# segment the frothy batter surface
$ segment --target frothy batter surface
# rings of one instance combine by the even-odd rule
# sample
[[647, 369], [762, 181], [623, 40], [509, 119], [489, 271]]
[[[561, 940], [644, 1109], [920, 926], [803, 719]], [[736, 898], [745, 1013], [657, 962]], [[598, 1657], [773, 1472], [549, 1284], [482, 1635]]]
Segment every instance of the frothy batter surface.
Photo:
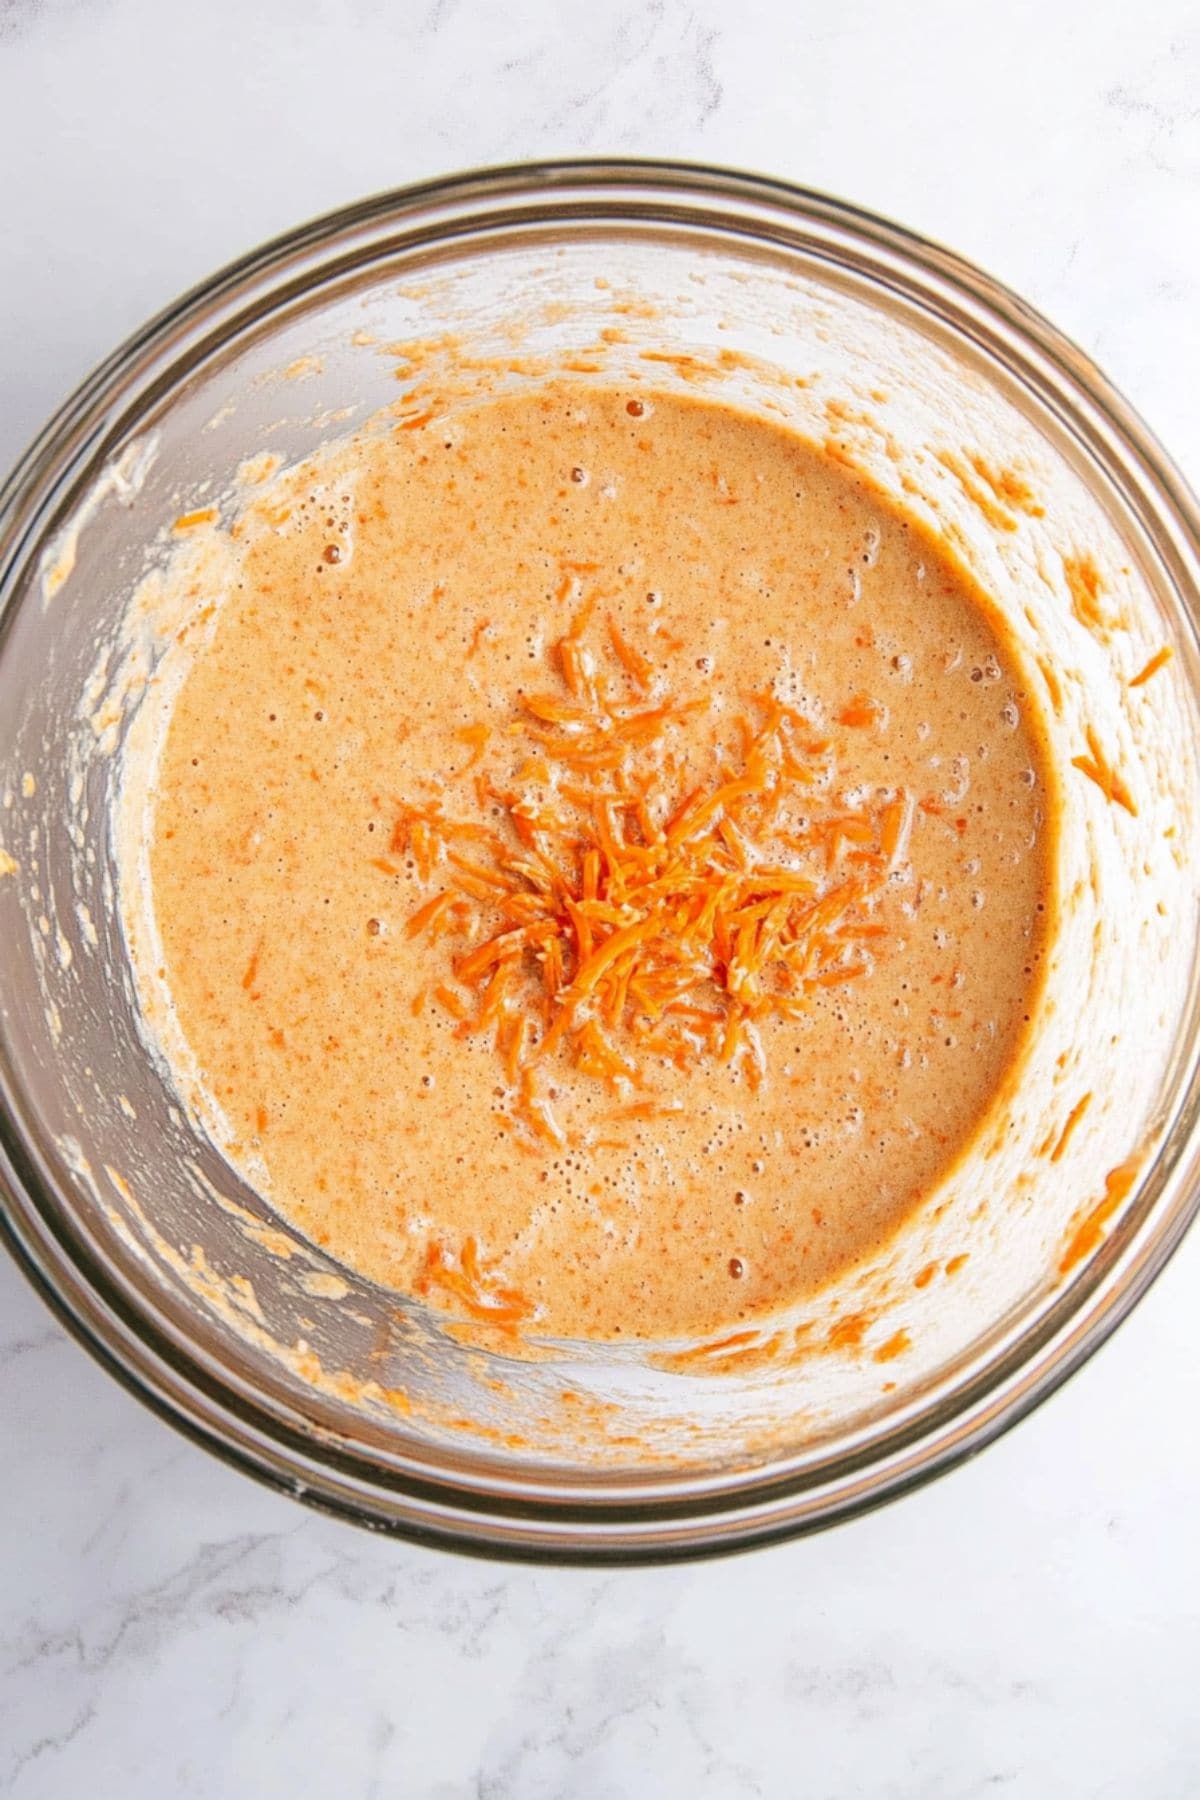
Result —
[[1049, 852], [1042, 743], [1010, 656], [967, 578], [917, 529], [845, 470], [779, 429], [700, 401], [561, 385], [392, 435], [282, 484], [264, 522], [240, 533], [241, 577], [182, 684], [166, 738], [152, 824], [152, 897], [175, 1016], [229, 1130], [228, 1154], [299, 1229], [366, 1276], [458, 1311], [560, 1335], [649, 1338], [718, 1331], [801, 1296], [888, 1238], [972, 1139], [1019, 1050], [1039, 976]]

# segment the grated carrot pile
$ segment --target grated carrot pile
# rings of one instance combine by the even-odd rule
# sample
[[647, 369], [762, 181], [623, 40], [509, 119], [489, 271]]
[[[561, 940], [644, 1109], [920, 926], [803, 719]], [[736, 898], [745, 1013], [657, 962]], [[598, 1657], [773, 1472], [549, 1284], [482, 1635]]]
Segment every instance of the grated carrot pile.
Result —
[[[680, 728], [711, 708], [711, 701], [673, 697], [667, 670], [627, 642], [611, 621], [599, 651], [587, 631], [591, 607], [586, 605], [551, 653], [559, 678], [555, 691], [522, 696], [517, 721], [495, 735], [475, 726], [456, 734], [476, 751], [475, 796], [496, 824], [451, 818], [439, 798], [398, 808], [388, 856], [408, 856], [422, 882], [443, 884], [408, 920], [407, 935], [447, 939], [449, 974], [431, 990], [463, 1034], [490, 1034], [507, 1082], [509, 1115], [534, 1141], [561, 1147], [567, 1139], [554, 1110], [553, 1068], [558, 1059], [607, 1086], [623, 1105], [612, 1116], [637, 1120], [673, 1110], [670, 1100], [645, 1097], [654, 1066], [687, 1070], [703, 1059], [725, 1066], [756, 1089], [767, 1071], [759, 1027], [767, 1016], [799, 1017], [817, 992], [868, 976], [887, 933], [880, 907], [890, 881], [905, 867], [915, 808], [911, 795], [893, 789], [864, 800], [835, 796], [832, 747], [800, 712], [768, 692], [754, 695], [733, 723], [739, 750], [730, 762], [713, 733], [709, 778], [689, 786]], [[856, 698], [848, 724], [874, 722], [882, 709]], [[493, 771], [504, 757], [517, 773], [504, 781]], [[427, 1278], [445, 1285], [440, 1264]]]

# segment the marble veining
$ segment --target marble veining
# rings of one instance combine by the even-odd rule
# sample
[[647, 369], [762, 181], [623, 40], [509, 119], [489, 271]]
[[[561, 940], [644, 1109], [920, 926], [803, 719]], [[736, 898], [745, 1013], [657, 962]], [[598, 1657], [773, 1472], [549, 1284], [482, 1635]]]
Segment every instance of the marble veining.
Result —
[[[907, 1501], [823, 1537], [717, 1564], [612, 1573], [499, 1568], [361, 1535], [258, 1488], [181, 1440], [91, 1364], [5, 1260], [0, 1267], [0, 1793], [24, 1800], [106, 1795], [427, 1797], [431, 1800], [696, 1800], [1059, 1800], [1190, 1800], [1199, 1790], [1200, 1587], [1200, 1373], [1192, 1337], [1200, 1242], [1192, 1240], [1118, 1337], [1054, 1401], [981, 1458]], [[476, 162], [569, 153], [667, 154], [751, 166], [850, 196], [959, 247], [1049, 311], [1117, 379], [1193, 478], [1200, 476], [1200, 233], [1200, 38], [1190, 0], [1129, 9], [1108, 0], [1016, 0], [1001, 12], [930, 0], [908, 7], [710, 0], [385, 3], [381, 0], [216, 0], [200, 14], [146, 0], [0, 0], [0, 166], [9, 172], [0, 250], [0, 464], [6, 465], [87, 367], [175, 293], [260, 238], [367, 191]]]

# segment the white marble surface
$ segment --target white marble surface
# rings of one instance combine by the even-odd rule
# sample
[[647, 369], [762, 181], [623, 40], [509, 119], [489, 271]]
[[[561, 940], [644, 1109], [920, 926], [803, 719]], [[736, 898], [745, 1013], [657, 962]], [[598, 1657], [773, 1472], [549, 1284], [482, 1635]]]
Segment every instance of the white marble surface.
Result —
[[[963, 1800], [975, 1796], [1189, 1800], [1200, 1791], [1200, 1487], [1199, 1238], [1193, 1238], [1132, 1321], [1068, 1389], [984, 1457], [931, 1489], [833, 1534], [718, 1565], [609, 1574], [495, 1568], [371, 1539], [262, 1492], [183, 1442], [107, 1379], [58, 1329], [7, 1264], [0, 1268], [0, 1788], [12, 1796], [418, 1796], [513, 1800], [800, 1796], [807, 1800]], [[694, 0], [208, 0], [0, 0], [0, 463], [6, 463], [88, 365], [172, 295], [257, 239], [361, 193], [475, 162], [557, 153], [669, 153], [756, 167], [842, 193], [954, 244], [1029, 295], [1106, 364], [1196, 480], [1200, 475], [1200, 30], [1194, 0], [1013, 0], [1001, 9], [926, 0]]]

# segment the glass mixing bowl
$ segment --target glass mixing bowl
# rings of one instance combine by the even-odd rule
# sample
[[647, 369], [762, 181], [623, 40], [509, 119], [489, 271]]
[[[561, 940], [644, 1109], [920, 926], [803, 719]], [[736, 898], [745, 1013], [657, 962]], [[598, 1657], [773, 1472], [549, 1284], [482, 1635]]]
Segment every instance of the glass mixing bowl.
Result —
[[[1164, 1264], [1197, 1207], [1196, 812], [1198, 517], [1184, 483], [1142, 425], [1087, 359], [1011, 294], [943, 250], [822, 195], [710, 169], [633, 163], [577, 163], [490, 171], [383, 196], [301, 229], [211, 279], [117, 352], [53, 419], [0, 494], [0, 1172], [7, 1242], [33, 1281], [102, 1363], [171, 1421], [245, 1471], [367, 1526], [491, 1553], [582, 1559], [668, 1558], [779, 1538], [873, 1506], [975, 1451], [1054, 1388], [1107, 1336]], [[119, 903], [140, 874], [113, 855], [131, 746], [165, 696], [160, 672], [172, 633], [152, 602], [173, 519], [192, 508], [237, 509], [246, 460], [267, 449], [290, 462], [342, 431], [389, 429], [417, 379], [445, 378], [442, 405], [468, 404], [481, 383], [534, 384], [567, 362], [580, 380], [637, 380], [717, 395], [814, 438], [944, 533], [994, 598], [1020, 650], [1026, 703], [1045, 713], [1061, 810], [1053, 953], [1026, 1060], [971, 1151], [885, 1254], [736, 1345], [510, 1345], [361, 1281], [275, 1219], [191, 1120], [142, 1025]]]

